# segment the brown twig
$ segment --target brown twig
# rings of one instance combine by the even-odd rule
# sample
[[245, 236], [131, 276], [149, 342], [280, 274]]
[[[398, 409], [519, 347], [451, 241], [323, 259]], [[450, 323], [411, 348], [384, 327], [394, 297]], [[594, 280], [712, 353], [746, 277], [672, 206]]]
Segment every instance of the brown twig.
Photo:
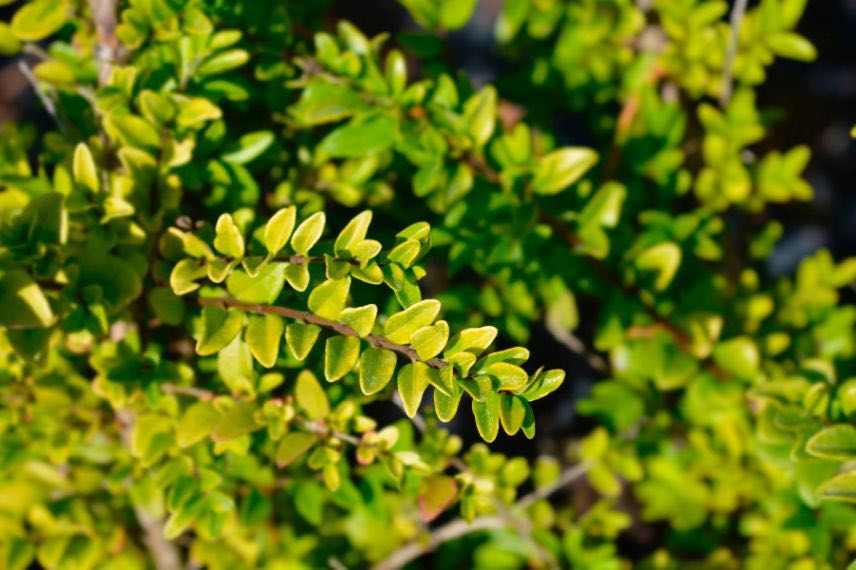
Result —
[[[349, 325], [321, 317], [310, 312], [285, 307], [243, 302], [233, 298], [223, 297], [225, 298], [199, 298], [198, 303], [203, 306], [216, 306], [222, 308], [236, 308], [246, 311], [264, 314], [272, 314], [316, 325], [333, 331], [342, 335], [359, 337], [360, 335]], [[421, 361], [436, 369], [444, 368], [447, 363], [435, 357], [427, 360], [421, 359], [414, 348], [393, 342], [381, 335], [369, 334], [363, 338], [376, 347], [390, 350], [409, 358], [412, 362]]]
[[735, 0], [730, 16], [730, 34], [723, 74], [723, 80], [722, 91], [720, 97], [720, 105], [723, 107], [727, 106], [731, 98], [733, 87], [733, 69], [734, 61], [736, 57], [739, 40], [739, 31], [747, 6], [747, 0]]
[[98, 67], [98, 77], [99, 85], [105, 85], [109, 79], [113, 65], [117, 58], [119, 43], [116, 35], [117, 17], [117, 0], [88, 0], [89, 5], [95, 26], [96, 36], [96, 59]]

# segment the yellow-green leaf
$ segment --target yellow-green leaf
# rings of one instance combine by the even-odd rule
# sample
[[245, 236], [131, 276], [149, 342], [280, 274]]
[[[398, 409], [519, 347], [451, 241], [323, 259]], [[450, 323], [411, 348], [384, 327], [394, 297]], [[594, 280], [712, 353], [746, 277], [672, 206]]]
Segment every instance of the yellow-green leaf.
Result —
[[397, 361], [397, 357], [393, 351], [387, 349], [371, 347], [365, 350], [360, 357], [360, 368], [359, 379], [361, 391], [367, 395], [375, 394], [385, 388], [394, 374]]
[[330, 412], [330, 407], [329, 400], [324, 390], [313, 373], [308, 370], [302, 370], [298, 376], [296, 385], [295, 394], [297, 405], [304, 410], [310, 419], [319, 419], [326, 418]]
[[478, 431], [482, 438], [489, 443], [495, 440], [499, 429], [499, 418], [500, 396], [497, 392], [492, 392], [488, 394], [483, 402], [473, 400], [472, 405], [472, 409]]
[[856, 459], [856, 427], [849, 424], [839, 424], [824, 428], [811, 436], [806, 444], [806, 451], [811, 454], [820, 458], [838, 461], [848, 461]]
[[291, 287], [298, 292], [304, 292], [308, 286], [310, 278], [309, 270], [307, 261], [302, 263], [288, 263], [285, 269], [285, 277]]
[[398, 343], [407, 343], [415, 331], [432, 323], [440, 311], [441, 305], [439, 301], [431, 299], [427, 299], [412, 305], [406, 309], [390, 316], [385, 324], [384, 333], [387, 338], [393, 342]]
[[377, 313], [377, 306], [373, 304], [364, 306], [347, 308], [342, 311], [337, 318], [337, 321], [350, 326], [361, 338], [365, 338], [373, 329]]
[[598, 158], [597, 153], [588, 148], [580, 147], [565, 147], [553, 151], [538, 159], [533, 170], [533, 178], [531, 184], [533, 191], [538, 194], [557, 194], [578, 180], [596, 163]]
[[445, 347], [449, 337], [449, 327], [447, 322], [441, 320], [430, 326], [421, 328], [415, 331], [410, 338], [410, 343], [417, 353], [420, 359], [425, 360], [431, 359], [441, 353]]
[[314, 314], [328, 319], [335, 320], [344, 309], [347, 299], [351, 281], [349, 276], [345, 278], [337, 280], [327, 280], [314, 288], [309, 297], [308, 302], [308, 307]]
[[485, 327], [465, 329], [453, 336], [445, 351], [447, 357], [463, 352], [467, 352], [476, 357], [484, 351], [494, 340], [498, 332], [496, 328], [492, 326], [483, 326]]
[[657, 290], [664, 290], [669, 286], [681, 263], [682, 255], [680, 247], [675, 242], [662, 242], [644, 251], [636, 258], [635, 263], [640, 270], [647, 271], [657, 271], [657, 276], [654, 285]]
[[293, 356], [298, 360], [304, 360], [307, 356], [316, 342], [321, 330], [319, 326], [313, 324], [295, 323], [287, 324], [285, 335], [287, 345]]
[[202, 308], [201, 329], [196, 346], [196, 352], [201, 356], [211, 355], [226, 347], [240, 332], [243, 321], [243, 315], [240, 311], [233, 309], [226, 309], [209, 305]]
[[65, 25], [71, 14], [70, 7], [67, 3], [60, 0], [35, 0], [24, 5], [16, 12], [11, 21], [11, 29], [18, 40], [30, 42], [38, 41], [56, 32]]
[[486, 368], [486, 373], [496, 379], [499, 384], [498, 388], [502, 390], [515, 390], [524, 386], [529, 378], [527, 373], [521, 367], [505, 362], [496, 362]]
[[417, 361], [404, 366], [398, 373], [397, 382], [398, 391], [402, 399], [405, 411], [409, 418], [413, 418], [417, 413], [425, 391], [429, 384], [429, 366], [423, 362]]
[[279, 210], [270, 218], [265, 227], [263, 240], [266, 247], [271, 256], [277, 255], [287, 243], [292, 234], [296, 220], [296, 206], [290, 206]]
[[819, 496], [823, 498], [852, 503], [856, 503], [856, 471], [849, 471], [836, 476], [820, 485], [817, 490]]
[[342, 230], [337, 237], [334, 244], [334, 251], [337, 256], [347, 252], [353, 254], [353, 247], [362, 242], [365, 238], [367, 231], [372, 219], [372, 210], [366, 210], [354, 217]]
[[255, 431], [263, 427], [255, 421], [255, 415], [258, 408], [256, 402], [238, 402], [225, 411], [213, 428], [211, 436], [215, 442], [222, 442], [230, 440]]
[[502, 394], [500, 402], [500, 418], [503, 429], [508, 435], [514, 435], [522, 426], [527, 412], [528, 402], [520, 397], [510, 394]]
[[455, 386], [454, 390], [451, 395], [445, 394], [439, 390], [434, 390], [434, 405], [437, 416], [441, 421], [446, 422], [451, 421], [456, 415], [463, 392], [460, 386]]
[[47, 327], [54, 322], [55, 316], [48, 300], [39, 286], [26, 272], [17, 269], [6, 272], [0, 278], [0, 326], [12, 329], [23, 329]]
[[280, 441], [277, 448], [275, 459], [277, 466], [281, 468], [289, 465], [301, 457], [306, 456], [311, 448], [319, 441], [319, 437], [315, 434], [303, 432], [288, 432]]
[[286, 263], [278, 262], [272, 262], [265, 265], [258, 273], [256, 277], [249, 276], [245, 271], [235, 270], [231, 272], [226, 280], [227, 291], [234, 297], [242, 302], [269, 304], [274, 302], [281, 292], [285, 282]]
[[324, 212], [317, 212], [302, 222], [295, 231], [291, 239], [291, 244], [296, 253], [302, 255], [307, 255], [312, 247], [318, 242], [323, 232], [326, 220]]
[[178, 112], [176, 118], [176, 123], [182, 127], [196, 127], [205, 122], [219, 119], [223, 116], [221, 109], [211, 101], [203, 97], [195, 97], [178, 101]]
[[240, 259], [244, 256], [245, 246], [243, 236], [230, 214], [222, 214], [218, 219], [216, 226], [216, 236], [214, 240], [214, 245], [215, 249], [224, 255], [233, 259]]
[[73, 173], [75, 181], [93, 192], [97, 192], [100, 186], [97, 169], [92, 155], [88, 147], [85, 143], [79, 143], [75, 149], [73, 160]]
[[275, 364], [279, 352], [280, 342], [283, 336], [284, 323], [281, 316], [270, 314], [252, 315], [248, 317], [248, 323], [245, 335], [245, 339], [254, 358], [267, 369]]
[[331, 382], [335, 381], [343, 377], [353, 369], [360, 354], [360, 339], [353, 336], [343, 336], [339, 335], [327, 339], [325, 346], [325, 378]]
[[185, 448], [209, 437], [215, 424], [220, 420], [220, 414], [211, 402], [207, 401], [200, 401], [192, 405], [184, 412], [176, 430], [176, 439], [179, 446]]

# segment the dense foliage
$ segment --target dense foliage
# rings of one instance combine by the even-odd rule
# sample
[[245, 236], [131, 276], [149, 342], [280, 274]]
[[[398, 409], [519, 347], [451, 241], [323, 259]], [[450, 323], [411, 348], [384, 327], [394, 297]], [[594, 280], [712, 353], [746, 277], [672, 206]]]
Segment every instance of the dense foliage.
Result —
[[[793, 277], [771, 277], [764, 263], [783, 231], [771, 206], [812, 199], [812, 189], [801, 176], [810, 156], [807, 147], [765, 151], [771, 116], [756, 108], [754, 91], [776, 57], [811, 60], [815, 48], [795, 31], [806, 0], [721, 1], [717, 0], [506, 0], [494, 33], [507, 70], [495, 85], [474, 85], [449, 56], [446, 34], [468, 24], [475, 0], [400, 0], [421, 30], [371, 37], [346, 21], [332, 21], [325, 2], [158, 0], [34, 0], [15, 4], [0, 28], [0, 54], [17, 59], [54, 124], [47, 128], [5, 123], [0, 147], [0, 568], [90, 569], [398, 567], [430, 561], [438, 567], [517, 568], [844, 568], [856, 546], [856, 362], [856, 307], [839, 302], [840, 290], [856, 281], [856, 259], [837, 261], [825, 250], [804, 259]], [[490, 447], [500, 434], [539, 441], [537, 400], [554, 397], [566, 373], [529, 360], [530, 333], [539, 326], [588, 360], [601, 378], [576, 406], [594, 428], [582, 436], [540, 443], [537, 459], [507, 456]], [[474, 424], [484, 442], [469, 446], [445, 423]]]

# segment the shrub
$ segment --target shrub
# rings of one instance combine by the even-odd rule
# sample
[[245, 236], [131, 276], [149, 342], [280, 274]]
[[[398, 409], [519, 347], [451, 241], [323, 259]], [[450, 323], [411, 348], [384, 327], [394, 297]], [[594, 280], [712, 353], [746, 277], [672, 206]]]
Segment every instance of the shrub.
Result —
[[[0, 52], [17, 58], [53, 123], [47, 128], [5, 123], [0, 161], [0, 567], [23, 568], [392, 568], [433, 559], [438, 567], [649, 568], [843, 568], [856, 545], [856, 425], [856, 310], [838, 292], [856, 279], [856, 258], [838, 262], [823, 250], [804, 259], [793, 277], [772, 276], [764, 264], [783, 229], [770, 205], [810, 200], [806, 147], [764, 152], [762, 144], [771, 118], [757, 109], [754, 92], [775, 57], [811, 60], [815, 48], [794, 31], [806, 0], [763, 0], [751, 7], [719, 1], [507, 0], [496, 23], [496, 40], [508, 70], [495, 85], [476, 86], [449, 61], [445, 33], [467, 24], [475, 1], [401, 0], [422, 31], [370, 37], [346, 21], [331, 22], [324, 2], [168, 0], [35, 0], [17, 5], [8, 23], [0, 23]], [[599, 379], [575, 408], [591, 420], [588, 432], [538, 437], [540, 398], [552, 399], [566, 376], [523, 347], [540, 327], [587, 360]], [[493, 443], [499, 433], [536, 440], [538, 452], [515, 457]], [[464, 444], [470, 424], [485, 443]], [[570, 130], [555, 118], [571, 116], [579, 126]]]

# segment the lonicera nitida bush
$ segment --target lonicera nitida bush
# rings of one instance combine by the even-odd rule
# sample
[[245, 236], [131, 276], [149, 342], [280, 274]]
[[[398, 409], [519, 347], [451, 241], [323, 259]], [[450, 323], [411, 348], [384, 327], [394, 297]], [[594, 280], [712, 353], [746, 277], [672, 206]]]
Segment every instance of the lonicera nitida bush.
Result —
[[[37, 0], [15, 4], [0, 28], [0, 52], [19, 62], [52, 122], [48, 127], [3, 124], [0, 162], [0, 568], [397, 568], [408, 564], [484, 568], [844, 568], [856, 549], [856, 441], [856, 308], [839, 302], [840, 290], [856, 280], [856, 263], [820, 251], [804, 259], [793, 277], [771, 277], [764, 263], [783, 230], [768, 206], [810, 200], [813, 190], [801, 177], [810, 155], [806, 147], [760, 152], [770, 121], [756, 106], [755, 89], [776, 57], [810, 61], [815, 48], [794, 31], [806, 0], [762, 0], [745, 8], [716, 0], [507, 0], [495, 24], [496, 49], [507, 71], [492, 85], [473, 85], [448, 56], [446, 33], [466, 26], [476, 6], [472, 0], [401, 0], [420, 30], [372, 37], [333, 16], [324, 2], [152, 0]], [[534, 327], [542, 327], [590, 361], [600, 380], [575, 407], [595, 426], [586, 434], [542, 441], [536, 399], [555, 398], [566, 372], [540, 365], [525, 346]], [[530, 460], [490, 450], [500, 431], [549, 451]], [[472, 424], [485, 442], [469, 446], [444, 424], [455, 419], [458, 431]], [[556, 116], [579, 116], [579, 133], [557, 127]]]

